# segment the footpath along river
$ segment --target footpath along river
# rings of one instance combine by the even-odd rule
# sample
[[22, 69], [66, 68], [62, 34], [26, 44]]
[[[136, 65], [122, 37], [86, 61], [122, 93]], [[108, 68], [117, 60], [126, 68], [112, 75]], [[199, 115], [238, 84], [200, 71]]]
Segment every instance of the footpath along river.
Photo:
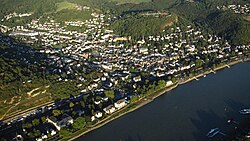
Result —
[[232, 118], [237, 121], [239, 121], [247, 116], [239, 115], [239, 110], [246, 108], [250, 108], [250, 62], [245, 62], [233, 66], [220, 71], [215, 74], [210, 74], [205, 77], [201, 77], [198, 81], [193, 81], [189, 83], [179, 86], [175, 89], [157, 98], [152, 102], [109, 123], [100, 128], [93, 131], [77, 139], [83, 141], [190, 141], [217, 140], [224, 137], [219, 135], [212, 139], [205, 138], [207, 133], [211, 128], [219, 127], [224, 133], [226, 133], [233, 129], [234, 125], [227, 124], [227, 120]]

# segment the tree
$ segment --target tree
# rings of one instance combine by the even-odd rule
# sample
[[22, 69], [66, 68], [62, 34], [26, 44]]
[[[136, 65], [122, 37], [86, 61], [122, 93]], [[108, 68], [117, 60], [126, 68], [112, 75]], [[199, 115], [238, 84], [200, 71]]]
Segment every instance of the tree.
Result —
[[62, 114], [63, 113], [59, 110], [53, 110], [52, 112], [54, 116], [58, 116]]
[[132, 97], [131, 95], [130, 102], [132, 103], [138, 100], [138, 96], [137, 95], [133, 95]]
[[166, 85], [166, 81], [164, 80], [159, 80], [158, 83], [158, 88], [164, 88]]
[[41, 136], [41, 132], [38, 130], [34, 130], [34, 136], [37, 137]]
[[174, 76], [171, 80], [172, 82], [176, 82], [178, 79], [175, 77]]
[[73, 128], [79, 130], [77, 129], [81, 129], [85, 127], [86, 125], [86, 123], [85, 118], [81, 117], [79, 117], [74, 121], [73, 126]]
[[41, 119], [42, 123], [45, 123], [46, 121], [46, 117], [43, 116]]
[[106, 97], [111, 98], [109, 99], [114, 99], [115, 95], [114, 94], [114, 90], [106, 90], [104, 93]]
[[72, 133], [73, 132], [71, 132], [66, 128], [62, 128], [64, 129], [61, 129], [59, 133], [60, 133], [61, 136], [65, 139], [71, 138], [70, 137]]
[[39, 119], [36, 119], [32, 120], [32, 125], [35, 126], [39, 125], [40, 124], [40, 120]]
[[84, 95], [83, 97], [83, 101], [86, 101], [87, 100], [89, 95]]
[[81, 106], [84, 108], [85, 108], [85, 102], [84, 101], [80, 101]]
[[74, 107], [74, 103], [70, 102], [69, 106], [70, 108]]
[[32, 126], [32, 124], [30, 123], [25, 123], [25, 125], [24, 123], [22, 127], [25, 128], [31, 128]]
[[28, 132], [28, 134], [27, 134], [29, 138], [35, 138], [34, 134], [32, 133], [34, 132]]
[[198, 68], [202, 66], [203, 62], [201, 59], [197, 59], [195, 62], [196, 68]]

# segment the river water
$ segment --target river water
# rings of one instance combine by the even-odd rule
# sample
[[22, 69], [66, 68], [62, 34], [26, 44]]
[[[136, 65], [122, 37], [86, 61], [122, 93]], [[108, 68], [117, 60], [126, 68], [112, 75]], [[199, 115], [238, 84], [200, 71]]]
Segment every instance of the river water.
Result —
[[226, 133], [237, 125], [227, 124], [227, 119], [232, 118], [236, 121], [239, 121], [246, 116], [239, 114], [238, 110], [245, 108], [250, 108], [250, 62], [244, 63], [238, 64], [228, 69], [228, 68], [220, 71], [215, 74], [210, 74], [198, 81], [193, 81], [189, 83], [179, 86], [175, 89], [159, 97], [152, 102], [131, 113], [125, 115], [109, 123], [104, 126], [89, 133], [76, 140], [85, 141], [196, 141], [217, 140], [224, 137], [219, 135], [212, 139], [205, 138], [207, 133], [211, 128], [219, 127], [224, 133]]

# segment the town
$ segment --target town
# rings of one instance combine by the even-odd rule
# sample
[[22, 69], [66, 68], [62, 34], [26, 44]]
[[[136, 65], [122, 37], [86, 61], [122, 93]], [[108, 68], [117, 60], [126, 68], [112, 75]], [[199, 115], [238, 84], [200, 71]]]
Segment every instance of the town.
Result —
[[[101, 121], [122, 109], [158, 90], [175, 85], [175, 84], [202, 73], [206, 71], [213, 71], [216, 67], [228, 64], [233, 61], [248, 59], [250, 55], [250, 45], [240, 45], [236, 46], [232, 45], [226, 40], [219, 36], [213, 35], [202, 29], [194, 25], [178, 25], [165, 29], [158, 35], [145, 36], [135, 39], [130, 36], [117, 35], [109, 26], [117, 17], [111, 15], [93, 12], [91, 19], [83, 21], [66, 21], [60, 24], [48, 16], [46, 22], [42, 23], [39, 19], [35, 19], [30, 23], [24, 26], [9, 27], [5, 25], [1, 24], [0, 29], [4, 35], [0, 35], [0, 40], [14, 49], [18, 51], [19, 55], [15, 54], [27, 66], [43, 62], [38, 70], [46, 78], [51, 75], [54, 78], [48, 78], [54, 83], [71, 82], [77, 89], [75, 93], [71, 95], [55, 96], [57, 101], [23, 113], [5, 122], [1, 123], [0, 131], [2, 136], [8, 140], [14, 138], [18, 140], [25, 139], [29, 139], [38, 141], [47, 140], [69, 139], [71, 134], [79, 130], [86, 130]], [[22, 17], [31, 15], [32, 13], [19, 14], [15, 13], [6, 16], [5, 21], [16, 16]], [[24, 84], [33, 82], [31, 78], [22, 82]], [[74, 30], [68, 30], [73, 27], [81, 29], [80, 31]], [[24, 45], [19, 44], [14, 39], [21, 41]], [[6, 53], [0, 55], [10, 55]], [[28, 48], [29, 45], [34, 48]]]

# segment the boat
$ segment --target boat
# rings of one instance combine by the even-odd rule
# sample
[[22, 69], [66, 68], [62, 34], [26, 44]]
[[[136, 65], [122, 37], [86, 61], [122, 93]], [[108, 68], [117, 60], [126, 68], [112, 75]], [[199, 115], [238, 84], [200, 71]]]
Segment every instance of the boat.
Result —
[[205, 77], [206, 77], [206, 75], [202, 76]]
[[219, 132], [220, 134], [220, 129], [218, 128], [214, 128], [212, 129], [208, 132], [206, 136], [210, 138], [211, 138], [218, 134]]
[[243, 115], [250, 114], [250, 109], [244, 109], [239, 111], [240, 113], [241, 114], [245, 114]]

